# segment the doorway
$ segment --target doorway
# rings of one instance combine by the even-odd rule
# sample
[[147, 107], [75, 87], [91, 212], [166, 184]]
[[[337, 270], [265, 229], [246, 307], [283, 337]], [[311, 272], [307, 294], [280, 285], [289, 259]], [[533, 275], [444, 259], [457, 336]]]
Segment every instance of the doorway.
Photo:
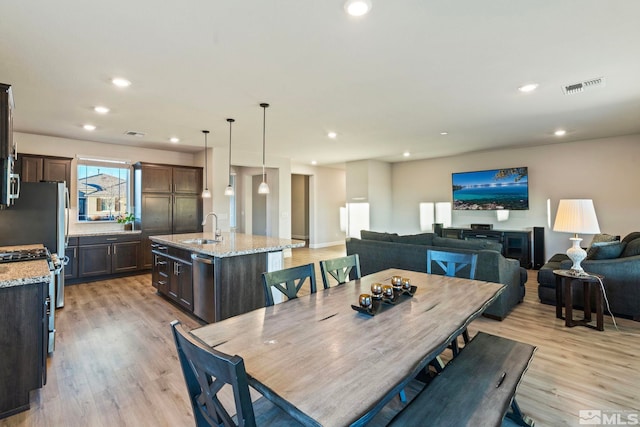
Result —
[[291, 236], [293, 239], [304, 240], [308, 247], [310, 238], [310, 220], [309, 197], [309, 175], [291, 174]]

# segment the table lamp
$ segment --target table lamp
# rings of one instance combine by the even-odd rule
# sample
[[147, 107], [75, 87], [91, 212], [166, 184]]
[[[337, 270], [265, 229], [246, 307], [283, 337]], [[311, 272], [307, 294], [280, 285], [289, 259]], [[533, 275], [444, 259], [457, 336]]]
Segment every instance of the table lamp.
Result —
[[566, 252], [568, 257], [573, 261], [573, 265], [570, 271], [576, 275], [585, 275], [584, 271], [580, 264], [586, 257], [586, 251], [579, 246], [582, 239], [578, 237], [578, 233], [587, 234], [598, 234], [600, 231], [592, 199], [566, 199], [560, 200], [553, 229], [554, 231], [561, 232], [574, 233], [574, 237], [570, 238], [572, 245]]

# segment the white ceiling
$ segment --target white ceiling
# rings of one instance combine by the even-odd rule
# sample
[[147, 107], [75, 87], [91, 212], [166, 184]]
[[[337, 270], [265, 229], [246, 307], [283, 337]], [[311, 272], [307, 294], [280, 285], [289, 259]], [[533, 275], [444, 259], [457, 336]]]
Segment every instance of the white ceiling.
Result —
[[[233, 149], [260, 152], [262, 139], [262, 102], [269, 102], [266, 131], [267, 154], [291, 158], [296, 162], [330, 164], [359, 159], [403, 160], [402, 151], [411, 151], [412, 159], [444, 156], [499, 147], [558, 143], [553, 131], [562, 127], [568, 132], [561, 142], [640, 133], [640, 0], [501, 0], [477, 1], [373, 0], [372, 13], [358, 19], [345, 15], [342, 0], [191, 0], [187, 1], [115, 0], [100, 2], [81, 0], [33, 1], [3, 0], [0, 18], [0, 82], [13, 85], [16, 110], [14, 126], [16, 131], [86, 140], [192, 152], [203, 149], [202, 129], [210, 129], [209, 145], [228, 145], [228, 117], [234, 117]], [[570, 96], [563, 94], [561, 86], [603, 76], [607, 85]], [[109, 83], [116, 75], [132, 80], [132, 87], [120, 90]], [[540, 84], [536, 92], [524, 95], [516, 89], [528, 81]], [[107, 105], [112, 111], [104, 117], [92, 111], [94, 105]], [[144, 138], [125, 136], [127, 130], [145, 132]], [[84, 123], [96, 124], [97, 130], [91, 133], [81, 129]], [[325, 134], [332, 129], [339, 137], [332, 141]], [[177, 145], [167, 141], [172, 135], [182, 139]]]

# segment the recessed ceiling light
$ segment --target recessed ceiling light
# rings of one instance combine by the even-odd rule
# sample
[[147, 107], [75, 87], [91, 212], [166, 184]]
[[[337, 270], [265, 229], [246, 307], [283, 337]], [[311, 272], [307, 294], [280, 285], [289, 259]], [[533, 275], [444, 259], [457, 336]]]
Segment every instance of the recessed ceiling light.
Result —
[[526, 84], [518, 88], [519, 91], [527, 93], [536, 90], [538, 86], [538, 84], [534, 83], [529, 83], [531, 84]]
[[94, 111], [100, 114], [105, 114], [109, 112], [110, 110], [109, 108], [102, 106], [95, 106], [94, 109]]
[[332, 131], [330, 132], [328, 132], [327, 136], [332, 139], [335, 139], [337, 137], [337, 133]]
[[556, 136], [562, 136], [566, 135], [566, 130], [560, 129], [559, 129], [554, 132], [555, 137]]
[[442, 136], [447, 135], [448, 135], [448, 132], [444, 131], [439, 133], [441, 134], [439, 135], [444, 135]]
[[97, 127], [91, 124], [85, 124], [84, 126], [83, 124], [83, 129], [87, 130], [88, 131], [94, 131], [96, 128]]
[[181, 140], [180, 139], [176, 137], [172, 137], [168, 140], [171, 140], [169, 141], [173, 143], [177, 143]]
[[313, 165], [317, 165], [317, 161], [316, 160], [312, 160], [311, 163]]
[[119, 87], [127, 87], [131, 85], [131, 83], [129, 80], [122, 78], [113, 78], [112, 81], [113, 84]]
[[411, 155], [410, 152], [406, 151], [408, 152], [404, 152], [403, 155], [405, 157], [409, 157]]
[[367, 14], [371, 10], [372, 6], [371, 1], [367, 0], [349, 0], [345, 3], [344, 7], [347, 13], [352, 16], [361, 16]]

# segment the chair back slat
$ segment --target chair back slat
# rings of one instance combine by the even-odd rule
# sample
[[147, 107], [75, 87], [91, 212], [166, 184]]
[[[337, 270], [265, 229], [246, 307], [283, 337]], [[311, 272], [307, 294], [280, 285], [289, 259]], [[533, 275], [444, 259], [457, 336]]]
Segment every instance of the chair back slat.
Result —
[[[171, 325], [178, 355], [193, 410], [195, 420], [198, 427], [210, 426], [239, 427], [256, 427], [255, 416], [248, 386], [248, 380], [243, 359], [237, 355], [231, 356], [206, 346], [185, 329], [178, 321], [173, 321]], [[233, 390], [235, 404], [237, 424], [218, 399], [217, 393], [227, 384], [231, 386]]]
[[467, 267], [469, 267], [469, 273], [467, 278], [474, 279], [476, 271], [477, 259], [478, 255], [475, 253], [462, 253], [442, 251], [428, 250], [427, 253], [427, 273], [432, 274], [439, 274], [432, 271], [433, 262], [441, 268], [445, 276], [455, 276], [462, 270]]
[[320, 267], [324, 288], [326, 289], [330, 287], [330, 278], [332, 277], [338, 284], [342, 284], [352, 279], [357, 279], [361, 277], [359, 258], [358, 254], [353, 254], [351, 255], [334, 259], [320, 261]]
[[297, 294], [305, 283], [309, 280], [310, 293], [315, 293], [317, 290], [314, 263], [304, 265], [290, 268], [271, 272], [266, 272], [262, 274], [262, 280], [265, 296], [265, 306], [270, 306], [274, 305], [272, 289], [275, 288], [283, 294], [289, 299], [297, 298]]

